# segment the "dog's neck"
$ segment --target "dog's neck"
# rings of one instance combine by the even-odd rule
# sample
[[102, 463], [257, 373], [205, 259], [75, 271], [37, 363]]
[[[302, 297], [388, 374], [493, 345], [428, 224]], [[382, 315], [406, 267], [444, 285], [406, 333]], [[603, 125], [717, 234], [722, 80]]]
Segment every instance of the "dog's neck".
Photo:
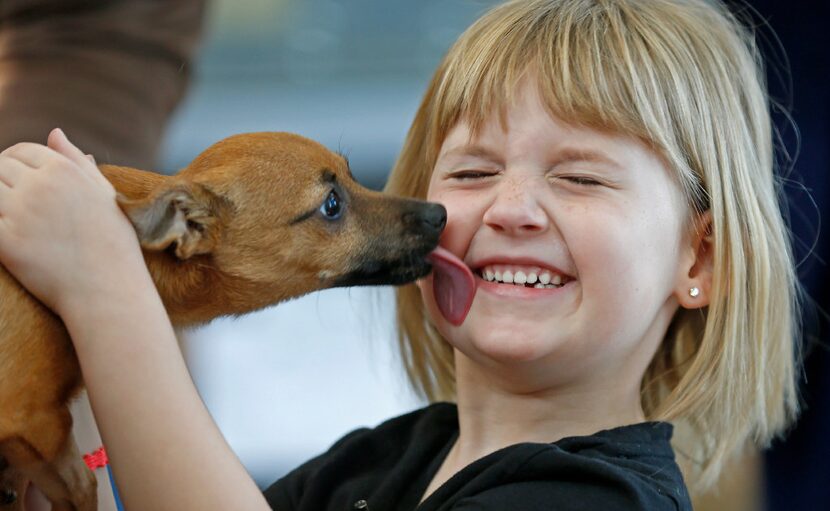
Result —
[[185, 260], [180, 260], [170, 251], [160, 252], [144, 251], [145, 261], [173, 325], [178, 327], [204, 324], [220, 316], [237, 315], [246, 313], [278, 303], [290, 297], [295, 297], [310, 291], [308, 283], [299, 278], [294, 281], [289, 278], [277, 285], [265, 283], [255, 283], [227, 274], [216, 268], [209, 255], [198, 256]]
[[[174, 326], [192, 325], [206, 322], [222, 314], [233, 313], [223, 311], [217, 315], [217, 306], [228, 308], [229, 304], [220, 274], [209, 264], [205, 264], [204, 257], [196, 257], [189, 260], [181, 260], [171, 253], [144, 250], [144, 259]], [[108, 165], [98, 167], [119, 193], [132, 200], [139, 200], [148, 196], [158, 187], [163, 185], [171, 176], [124, 167]]]
[[[277, 286], [271, 283], [254, 283], [225, 273], [217, 269], [210, 255], [196, 255], [184, 260], [178, 258], [171, 250], [155, 251], [144, 249], [145, 262], [174, 326], [185, 326], [206, 323], [219, 316], [241, 314], [272, 305], [292, 296], [297, 296], [311, 290], [309, 284], [302, 277], [293, 281], [289, 276]], [[168, 180], [170, 176], [123, 167], [102, 165], [101, 170], [119, 193], [132, 200], [140, 200], [147, 197]]]
[[204, 257], [200, 256], [182, 261], [169, 252], [144, 251], [145, 261], [172, 322], [176, 326], [185, 326], [205, 323], [219, 315], [229, 314], [224, 309], [230, 307], [232, 302], [227, 295], [228, 291], [222, 284], [224, 277], [209, 264], [205, 264]]

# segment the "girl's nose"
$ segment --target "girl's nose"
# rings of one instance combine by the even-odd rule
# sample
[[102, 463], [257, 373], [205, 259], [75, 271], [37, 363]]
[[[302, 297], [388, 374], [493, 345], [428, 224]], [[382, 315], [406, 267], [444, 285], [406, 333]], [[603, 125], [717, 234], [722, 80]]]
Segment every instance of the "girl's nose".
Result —
[[483, 219], [484, 224], [499, 232], [515, 236], [536, 234], [546, 231], [549, 225], [549, 217], [538, 201], [533, 187], [544, 186], [529, 179], [522, 180], [508, 180], [502, 183], [498, 188], [492, 203], [485, 212]]

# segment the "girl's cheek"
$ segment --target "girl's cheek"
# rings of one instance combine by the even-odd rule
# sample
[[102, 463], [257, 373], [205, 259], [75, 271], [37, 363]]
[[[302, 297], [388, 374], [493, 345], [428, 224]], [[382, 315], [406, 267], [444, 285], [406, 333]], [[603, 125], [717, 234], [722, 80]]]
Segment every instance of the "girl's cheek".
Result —
[[473, 239], [482, 226], [484, 212], [487, 206], [487, 196], [479, 192], [452, 190], [431, 190], [427, 200], [443, 204], [447, 211], [447, 223], [440, 240], [440, 245], [463, 259]]
[[473, 234], [476, 230], [476, 222], [468, 216], [463, 216], [459, 212], [448, 209], [448, 218], [446, 226], [441, 236], [440, 242], [441, 246], [449, 250], [457, 256], [463, 259]]

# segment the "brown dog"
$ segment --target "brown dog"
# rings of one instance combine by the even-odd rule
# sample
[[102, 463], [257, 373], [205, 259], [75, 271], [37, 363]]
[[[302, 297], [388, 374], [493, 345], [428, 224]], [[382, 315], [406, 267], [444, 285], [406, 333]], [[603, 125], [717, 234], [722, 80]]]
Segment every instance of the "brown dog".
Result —
[[[426, 257], [436, 246], [447, 215], [440, 205], [388, 196], [363, 188], [354, 181], [346, 160], [308, 139], [288, 133], [258, 133], [232, 136], [209, 148], [174, 177], [104, 164], [100, 168], [119, 193], [119, 203], [135, 226], [147, 264], [173, 323], [178, 326], [203, 323], [219, 316], [245, 313], [325, 287], [377, 284], [402, 284], [424, 276], [431, 269]], [[70, 435], [72, 420], [66, 405], [83, 383], [72, 345], [60, 320], [28, 293], [0, 265], [0, 471], [0, 510], [22, 509], [22, 499], [15, 498], [29, 480], [34, 482], [54, 504], [53, 509], [83, 511], [95, 510], [95, 479], [83, 462]]]

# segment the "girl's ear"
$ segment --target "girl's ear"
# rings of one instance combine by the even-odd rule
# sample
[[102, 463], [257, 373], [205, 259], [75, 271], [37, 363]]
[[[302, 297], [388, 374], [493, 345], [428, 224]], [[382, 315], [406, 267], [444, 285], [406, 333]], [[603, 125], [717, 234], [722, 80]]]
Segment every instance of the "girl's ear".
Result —
[[675, 291], [679, 306], [688, 309], [694, 309], [708, 306], [710, 302], [712, 285], [714, 248], [713, 243], [711, 211], [706, 211], [698, 217], [695, 228], [689, 239], [689, 244], [684, 248], [687, 255], [681, 262], [680, 273]]

